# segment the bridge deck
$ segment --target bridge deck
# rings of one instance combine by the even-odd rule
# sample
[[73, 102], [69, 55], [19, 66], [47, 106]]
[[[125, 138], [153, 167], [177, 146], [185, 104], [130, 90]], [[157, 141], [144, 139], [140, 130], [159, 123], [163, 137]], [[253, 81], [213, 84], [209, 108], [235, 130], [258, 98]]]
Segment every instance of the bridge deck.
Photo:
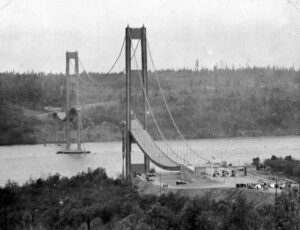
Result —
[[176, 171], [180, 170], [180, 164], [175, 162], [166, 155], [156, 144], [153, 139], [148, 132], [144, 130], [142, 124], [137, 119], [133, 119], [131, 122], [131, 134], [134, 139], [144, 153], [145, 154], [149, 157], [151, 162], [152, 162], [159, 167], [168, 170]]

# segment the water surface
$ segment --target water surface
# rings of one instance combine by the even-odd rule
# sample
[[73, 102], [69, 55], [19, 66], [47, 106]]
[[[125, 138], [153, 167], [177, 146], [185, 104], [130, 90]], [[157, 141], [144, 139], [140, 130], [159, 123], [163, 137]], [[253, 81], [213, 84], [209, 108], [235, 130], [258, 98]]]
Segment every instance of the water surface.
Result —
[[[22, 184], [30, 178], [36, 179], [40, 177], [45, 178], [51, 174], [59, 173], [63, 176], [71, 176], [77, 174], [78, 172], [85, 171], [89, 168], [94, 169], [98, 167], [104, 167], [109, 176], [115, 177], [121, 174], [122, 170], [122, 165], [121, 142], [109, 142], [107, 143], [86, 143], [85, 148], [91, 151], [91, 154], [81, 155], [71, 155], [57, 154], [55, 153], [63, 148], [55, 145], [27, 145], [5, 146], [0, 146], [0, 185], [4, 185], [9, 179]], [[254, 157], [258, 156], [262, 159], [270, 158], [273, 155], [282, 156], [291, 155], [295, 158], [300, 159], [300, 136], [287, 136], [285, 137], [266, 137], [244, 138], [208, 139], [192, 140], [188, 141], [189, 145], [197, 152], [206, 158], [227, 161], [228, 163], [239, 164], [250, 163]], [[133, 163], [142, 162], [143, 156], [137, 146], [133, 145]], [[196, 159], [189, 159], [196, 164], [202, 162]], [[174, 147], [179, 143], [173, 142]]]

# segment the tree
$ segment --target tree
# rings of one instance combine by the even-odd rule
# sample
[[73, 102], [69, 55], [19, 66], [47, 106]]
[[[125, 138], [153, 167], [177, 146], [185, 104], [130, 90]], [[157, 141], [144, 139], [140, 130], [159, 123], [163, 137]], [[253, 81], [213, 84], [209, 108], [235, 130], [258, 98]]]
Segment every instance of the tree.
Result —
[[260, 166], [260, 158], [258, 157], [254, 158], [252, 160], [252, 165], [255, 165], [258, 170]]
[[242, 195], [238, 195], [235, 202], [232, 204], [231, 209], [227, 218], [227, 224], [230, 228], [231, 229], [238, 229], [243, 230], [258, 229], [259, 225], [260, 225], [259, 218], [258, 214], [254, 211], [252, 206], [246, 202], [246, 198]]
[[207, 199], [208, 197], [201, 198], [197, 197], [194, 198], [186, 202], [185, 206], [182, 210], [180, 217], [181, 221], [181, 229], [191, 229], [189, 230], [196, 229], [213, 229], [214, 224], [214, 220], [213, 220], [211, 215], [208, 215], [207, 211], [211, 209], [211, 203], [210, 199]]
[[11, 211], [14, 210], [16, 205], [17, 205], [18, 199], [17, 193], [16, 188], [17, 190], [17, 185], [13, 183], [10, 182], [3, 188], [0, 187], [0, 210], [2, 215], [0, 215], [0, 227], [5, 230], [10, 228], [19, 222], [20, 221], [16, 219], [17, 215], [15, 215], [15, 217], [8, 218], [8, 215], [9, 217]]

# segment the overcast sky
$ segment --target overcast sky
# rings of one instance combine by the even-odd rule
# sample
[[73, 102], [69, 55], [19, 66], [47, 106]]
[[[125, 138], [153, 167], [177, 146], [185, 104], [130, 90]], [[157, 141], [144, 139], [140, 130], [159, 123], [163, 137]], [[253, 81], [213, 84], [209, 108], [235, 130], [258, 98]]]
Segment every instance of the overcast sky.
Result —
[[[130, 0], [7, 0], [0, 0], [0, 71], [28, 71], [65, 72], [65, 51], [78, 50], [80, 57], [87, 71], [95, 71], [106, 72], [110, 67], [118, 54], [124, 38], [125, 28], [128, 24], [133, 27], [146, 26], [148, 39], [154, 60], [157, 68], [194, 68], [197, 57], [201, 65], [210, 67], [217, 63], [225, 65], [260, 65], [300, 66], [300, 3], [294, 0], [277, 0]], [[124, 54], [116, 68], [121, 71], [124, 65]]]

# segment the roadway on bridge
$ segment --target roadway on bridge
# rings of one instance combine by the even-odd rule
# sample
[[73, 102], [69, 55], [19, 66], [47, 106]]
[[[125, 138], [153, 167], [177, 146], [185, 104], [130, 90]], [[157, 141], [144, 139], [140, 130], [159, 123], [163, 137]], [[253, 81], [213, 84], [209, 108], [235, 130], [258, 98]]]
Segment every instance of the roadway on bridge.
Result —
[[157, 145], [153, 139], [147, 131], [143, 129], [143, 127], [139, 120], [135, 118], [131, 120], [131, 129], [130, 131], [132, 136], [135, 140], [138, 145], [145, 155], [146, 154], [150, 159], [150, 161], [159, 167], [163, 169], [169, 170], [172, 171], [179, 171], [180, 169], [180, 164], [169, 158], [166, 153], [163, 152]]

